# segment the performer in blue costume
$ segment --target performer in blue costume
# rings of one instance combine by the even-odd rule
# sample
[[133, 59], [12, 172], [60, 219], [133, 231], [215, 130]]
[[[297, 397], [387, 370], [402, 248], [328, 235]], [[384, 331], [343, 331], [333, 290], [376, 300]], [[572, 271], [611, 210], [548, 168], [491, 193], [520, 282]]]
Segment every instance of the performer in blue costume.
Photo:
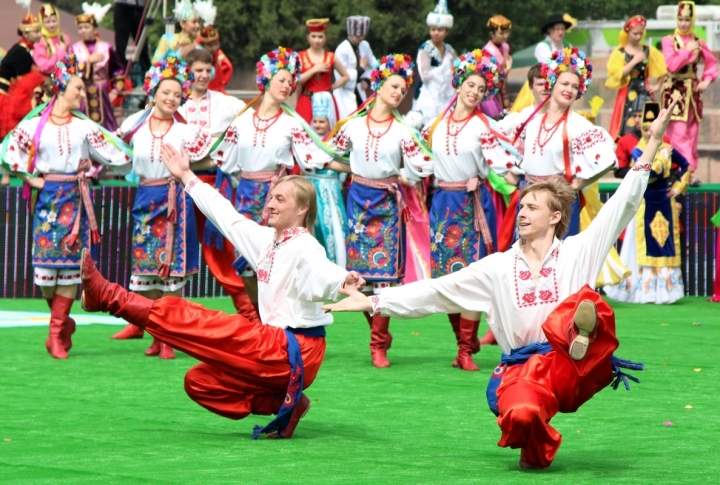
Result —
[[181, 0], [176, 3], [176, 7], [174, 11], [175, 17], [182, 31], [175, 34], [164, 34], [161, 39], [151, 61], [155, 63], [168, 57], [173, 57], [181, 59], [190, 51], [198, 47], [196, 40], [202, 26], [200, 18], [198, 14], [195, 10], [191, 0]]

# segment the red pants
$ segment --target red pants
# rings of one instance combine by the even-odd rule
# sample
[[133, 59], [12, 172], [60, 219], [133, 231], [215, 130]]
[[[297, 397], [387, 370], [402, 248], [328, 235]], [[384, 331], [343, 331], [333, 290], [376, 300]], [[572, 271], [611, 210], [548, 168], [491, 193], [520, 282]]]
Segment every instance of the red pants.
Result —
[[[290, 368], [287, 350], [287, 338], [283, 329], [276, 327], [251, 322], [241, 315], [230, 315], [217, 311], [209, 310], [200, 305], [176, 297], [165, 297], [154, 302], [145, 329], [155, 337], [203, 362], [190, 369], [185, 378], [185, 389], [190, 398], [210, 411], [231, 419], [241, 419], [250, 414], [269, 415], [277, 413], [285, 397], [290, 377]], [[326, 346], [325, 339], [320, 337], [307, 337], [298, 334], [296, 337], [300, 346], [304, 365], [304, 388], [309, 387], [315, 379], [323, 359]]]
[[[232, 265], [236, 258], [234, 248], [230, 242], [225, 239], [223, 250], [218, 250], [216, 247], [202, 244], [206, 219], [205, 215], [195, 205], [195, 212], [197, 224], [198, 238], [202, 245], [203, 256], [212, 274], [225, 291], [233, 300], [237, 309], [246, 308], [252, 308], [251, 303], [247, 295], [242, 278], [238, 275]], [[197, 177], [202, 181], [211, 185], [215, 184], [215, 175], [202, 175]], [[241, 301], [246, 304], [242, 306]]]
[[[545, 468], [551, 464], [560, 445], [562, 437], [548, 422], [558, 412], [569, 413], [574, 412], [594, 395], [612, 382], [613, 374], [610, 360], [619, 343], [615, 335], [615, 322], [613, 310], [595, 291], [586, 286], [577, 293], [564, 300], [548, 317], [542, 328], [554, 350], [544, 355], [534, 355], [525, 364], [508, 367], [497, 390], [499, 415], [497, 420], [502, 432], [499, 447], [522, 448], [522, 455], [531, 465]], [[569, 332], [573, 325], [573, 317], [579, 303], [584, 300], [589, 300], [596, 304], [598, 319], [595, 339], [583, 360], [574, 362], [569, 355]]]

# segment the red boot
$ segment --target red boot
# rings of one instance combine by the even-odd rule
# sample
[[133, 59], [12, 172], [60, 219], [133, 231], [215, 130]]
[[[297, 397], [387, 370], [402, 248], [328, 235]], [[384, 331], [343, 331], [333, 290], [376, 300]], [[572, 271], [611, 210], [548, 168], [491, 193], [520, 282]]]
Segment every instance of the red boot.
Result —
[[574, 315], [574, 324], [570, 326], [568, 336], [568, 342], [570, 342], [569, 353], [572, 359], [578, 361], [584, 359], [590, 346], [593, 342], [597, 325], [597, 310], [594, 303], [589, 300], [583, 300], [578, 306]]
[[[63, 327], [60, 336], [61, 341], [64, 348], [66, 352], [70, 351], [72, 347], [72, 342], [71, 338], [74, 333], [76, 329], [76, 324], [75, 320], [68, 316], [63, 324]], [[46, 300], [46, 302], [51, 311], [53, 306], [54, 297]]]
[[[49, 336], [46, 342], [46, 348], [53, 358], [60, 359], [68, 359], [68, 354], [62, 344], [61, 336], [63, 329], [64, 323], [69, 313], [70, 307], [72, 304], [72, 300], [66, 298], [62, 299], [56, 295], [52, 302], [51, 315], [49, 327]], [[68, 305], [65, 300], [70, 300], [70, 305]]]
[[121, 286], [105, 280], [95, 267], [88, 249], [83, 249], [81, 264], [81, 275], [83, 286], [81, 301], [83, 309], [89, 312], [107, 312], [114, 316], [130, 321], [141, 328], [144, 328], [149, 316], [154, 301], [127, 290]]
[[159, 358], [165, 360], [171, 360], [176, 358], [173, 348], [171, 347], [167, 344], [163, 342], [160, 342], [160, 345]]
[[497, 345], [497, 342], [494, 336], [494, 335], [490, 329], [488, 329], [488, 330], [484, 336], [479, 340], [479, 342], [481, 346], [486, 345], [484, 346], [491, 345]]
[[133, 324], [128, 323], [121, 331], [111, 336], [111, 339], [125, 340], [126, 339], [141, 339], [144, 335], [144, 331], [140, 328]]
[[370, 347], [373, 365], [377, 368], [386, 368], [390, 366], [390, 364], [387, 358], [387, 352], [390, 335], [388, 331], [390, 318], [378, 315], [375, 315], [372, 319]]
[[461, 317], [459, 321], [459, 328], [460, 338], [458, 345], [457, 367], [463, 370], [470, 371], [479, 371], [479, 369], [472, 359], [472, 354], [477, 352], [479, 348], [479, 344], [477, 344], [477, 334], [479, 325], [479, 321], [469, 320]]
[[[459, 344], [460, 340], [460, 328], [459, 324], [460, 318], [460, 314], [448, 314], [448, 319], [450, 323], [456, 338], [456, 344], [460, 345]], [[452, 367], [458, 367], [458, 361], [456, 357], [452, 363]]]
[[[392, 334], [388, 332], [385, 346], [385, 350], [389, 350], [391, 348], [392, 344], [393, 338]], [[371, 330], [372, 332], [372, 324], [373, 318], [370, 314], [369, 312], [362, 312], [365, 317], [368, 323]]]
[[147, 348], [145, 352], [143, 353], [147, 356], [156, 356], [160, 354], [162, 343], [161, 341], [154, 337], [151, 346]]
[[287, 439], [292, 437], [295, 429], [301, 418], [305, 417], [311, 406], [311, 400], [303, 393], [292, 414], [288, 425], [283, 430], [268, 434], [267, 439]]

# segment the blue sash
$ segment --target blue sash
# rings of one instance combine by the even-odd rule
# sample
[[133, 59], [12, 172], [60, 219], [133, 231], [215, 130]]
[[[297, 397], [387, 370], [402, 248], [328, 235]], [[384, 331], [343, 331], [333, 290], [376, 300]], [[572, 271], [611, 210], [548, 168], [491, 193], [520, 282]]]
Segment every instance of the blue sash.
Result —
[[[291, 418], [293, 412], [302, 395], [304, 371], [303, 363], [300, 346], [294, 334], [300, 334], [309, 337], [325, 337], [326, 331], [324, 325], [319, 327], [303, 328], [286, 328], [285, 332], [287, 339], [287, 345], [288, 357], [291, 370], [290, 378], [285, 399], [274, 420], [265, 426], [256, 425], [253, 430], [252, 438], [257, 439], [260, 434], [266, 434], [282, 430], [287, 427]], [[278, 437], [283, 437], [279, 433]]]

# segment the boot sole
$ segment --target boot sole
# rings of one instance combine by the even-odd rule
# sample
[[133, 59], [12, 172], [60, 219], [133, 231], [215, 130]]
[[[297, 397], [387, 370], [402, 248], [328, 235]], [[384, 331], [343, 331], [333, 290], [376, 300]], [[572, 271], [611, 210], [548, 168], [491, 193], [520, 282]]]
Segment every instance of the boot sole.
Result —
[[585, 300], [580, 303], [574, 315], [574, 324], [578, 330], [578, 335], [573, 341], [570, 346], [569, 352], [572, 359], [578, 361], [584, 359], [587, 354], [588, 349], [590, 345], [589, 336], [596, 329], [597, 323], [597, 311], [595, 305], [590, 301]]

